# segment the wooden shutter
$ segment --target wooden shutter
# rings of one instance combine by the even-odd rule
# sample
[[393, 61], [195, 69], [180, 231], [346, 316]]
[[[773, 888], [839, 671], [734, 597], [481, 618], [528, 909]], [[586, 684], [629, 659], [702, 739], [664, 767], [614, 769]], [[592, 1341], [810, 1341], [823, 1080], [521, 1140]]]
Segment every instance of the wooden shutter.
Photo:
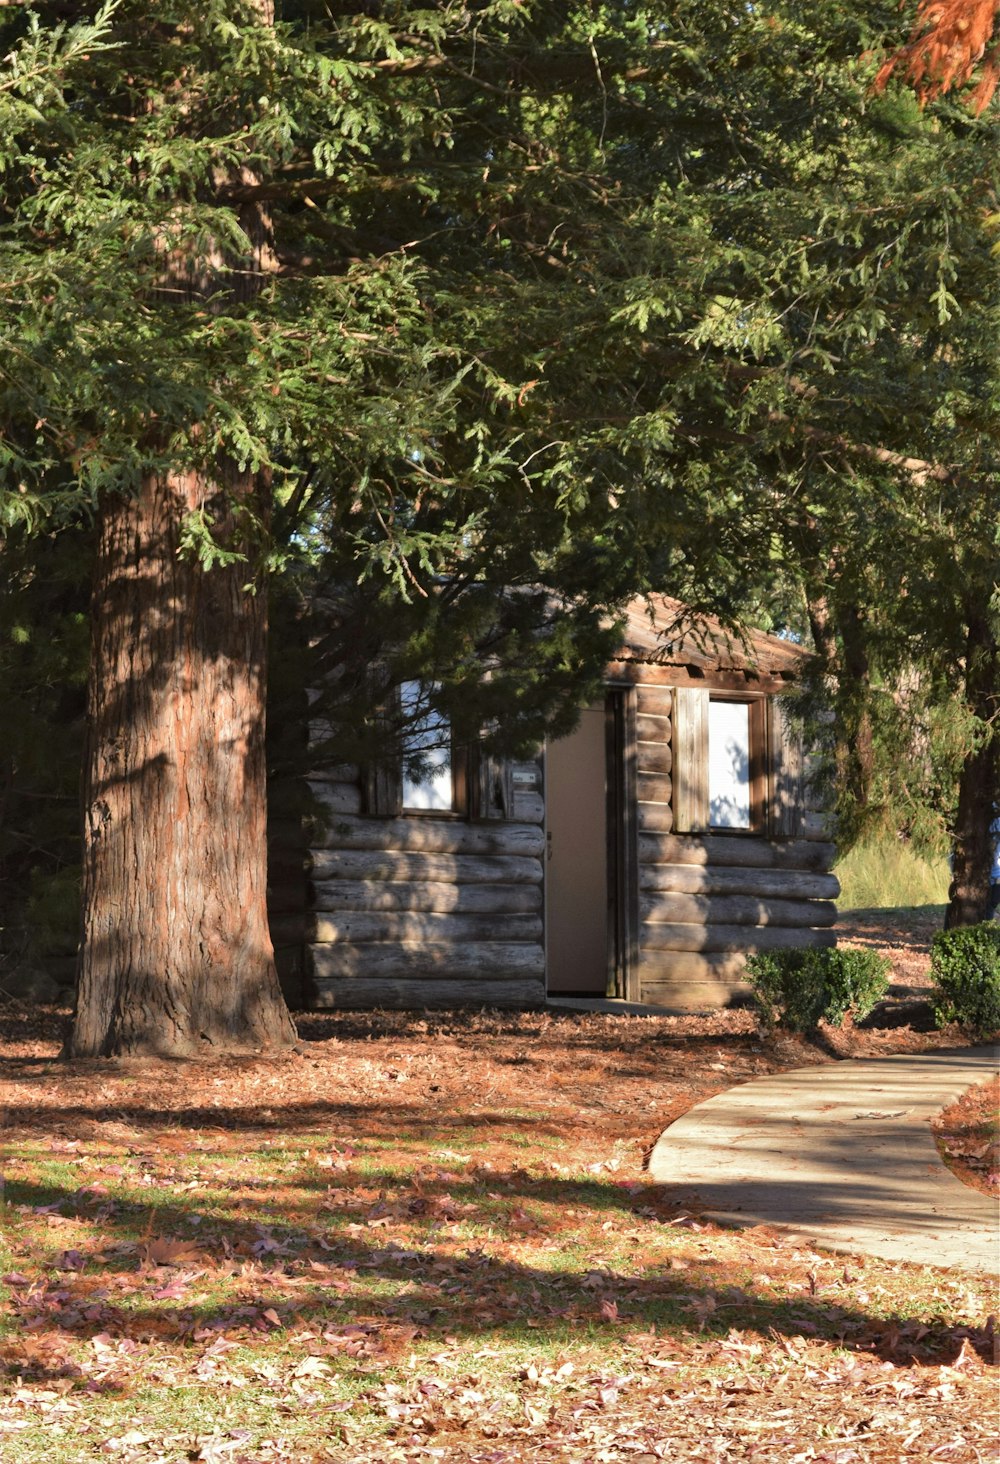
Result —
[[491, 821], [508, 820], [513, 817], [513, 777], [512, 766], [509, 760], [489, 753], [482, 749], [477, 749], [471, 758], [472, 768], [473, 802], [474, 816], [479, 819]]
[[401, 754], [392, 746], [392, 733], [398, 724], [398, 688], [385, 686], [384, 678], [374, 669], [369, 680], [371, 701], [370, 721], [373, 732], [373, 740], [377, 753], [364, 767], [364, 781], [367, 813], [374, 816], [395, 817], [402, 812], [402, 775]]
[[804, 763], [801, 731], [785, 707], [781, 698], [773, 697], [768, 699], [768, 832], [772, 838], [794, 839], [802, 836], [804, 809]]
[[673, 828], [677, 832], [698, 832], [707, 830], [709, 826], [708, 755], [708, 718], [709, 692], [699, 687], [679, 687], [674, 690], [672, 727]]

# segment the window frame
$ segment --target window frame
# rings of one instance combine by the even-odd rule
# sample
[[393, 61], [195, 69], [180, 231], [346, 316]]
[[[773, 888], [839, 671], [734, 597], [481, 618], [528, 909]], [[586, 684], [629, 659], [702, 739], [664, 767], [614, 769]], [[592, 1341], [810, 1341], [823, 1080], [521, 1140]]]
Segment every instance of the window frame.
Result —
[[[399, 769], [399, 816], [413, 818], [466, 819], [469, 815], [470, 803], [469, 750], [456, 741], [451, 720], [440, 713], [435, 712], [442, 722], [447, 722], [448, 737], [449, 768], [451, 780], [451, 806], [447, 808], [422, 808], [408, 805], [405, 801], [407, 779], [405, 770], [407, 729], [404, 724], [401, 733], [401, 746], [398, 759]], [[427, 684], [416, 678], [406, 678], [396, 689], [396, 703], [401, 718], [403, 714], [404, 694], [403, 688], [410, 685], [418, 687], [422, 693]]]
[[767, 834], [769, 819], [769, 756], [767, 710], [767, 697], [762, 693], [750, 694], [708, 688], [708, 710], [713, 703], [747, 706], [748, 710], [748, 760], [749, 824], [745, 827], [711, 823], [712, 789], [710, 779], [710, 711], [706, 714], [705, 739], [707, 812], [705, 833], [742, 837], [760, 837]]
[[380, 728], [380, 742], [396, 743], [396, 750], [368, 760], [362, 767], [365, 816], [376, 818], [414, 818], [484, 822], [505, 822], [515, 820], [513, 766], [508, 758], [488, 752], [480, 743], [459, 743], [451, 728], [452, 805], [450, 809], [423, 809], [403, 806], [403, 750], [399, 746], [402, 716], [400, 684], [389, 685], [373, 674], [372, 720]]
[[[805, 799], [801, 732], [788, 718], [782, 703], [782, 687], [769, 687], [750, 690], [733, 686], [674, 684], [671, 722], [672, 782], [671, 806], [673, 831], [680, 835], [763, 838], [786, 841], [804, 837]], [[709, 823], [710, 800], [708, 754], [710, 700], [747, 704], [750, 708], [751, 818], [750, 828], [729, 828]]]

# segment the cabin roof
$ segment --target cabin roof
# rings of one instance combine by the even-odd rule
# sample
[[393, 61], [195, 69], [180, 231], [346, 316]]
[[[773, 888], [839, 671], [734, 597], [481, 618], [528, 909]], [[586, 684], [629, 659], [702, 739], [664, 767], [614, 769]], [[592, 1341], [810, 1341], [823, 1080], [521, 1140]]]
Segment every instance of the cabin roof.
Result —
[[614, 661], [688, 669], [696, 674], [716, 671], [739, 672], [752, 676], [796, 678], [810, 654], [801, 645], [760, 631], [749, 630], [740, 635], [724, 626], [715, 617], [698, 615], [695, 620], [691, 611], [680, 601], [667, 596], [658, 595], [634, 600], [625, 610], [623, 643]]

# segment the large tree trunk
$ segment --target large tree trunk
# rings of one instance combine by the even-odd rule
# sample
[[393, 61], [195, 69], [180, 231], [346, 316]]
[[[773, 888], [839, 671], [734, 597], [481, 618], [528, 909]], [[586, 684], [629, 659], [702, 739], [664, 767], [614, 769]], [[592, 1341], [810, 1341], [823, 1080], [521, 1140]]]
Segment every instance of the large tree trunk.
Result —
[[[92, 607], [93, 636], [83, 802], [84, 848], [82, 923], [75, 1018], [66, 1051], [72, 1056], [150, 1053], [168, 1056], [289, 1046], [296, 1035], [278, 984], [266, 913], [266, 801], [264, 741], [267, 597], [242, 588], [254, 570], [244, 560], [206, 570], [179, 546], [183, 522], [193, 510], [207, 516], [222, 547], [234, 547], [236, 516], [242, 506], [267, 516], [268, 484], [220, 459], [215, 472], [184, 470], [147, 475], [136, 497], [111, 497], [102, 504]], [[159, 270], [150, 305], [163, 313], [194, 305], [205, 318], [240, 309], [256, 298], [276, 267], [270, 215], [259, 202], [238, 209], [242, 238], [237, 248], [209, 237], [178, 248], [168, 227], [159, 241]], [[262, 26], [273, 24], [273, 0], [250, 0]], [[214, 122], [224, 134], [238, 126], [239, 116], [220, 113]], [[220, 165], [213, 180], [216, 191], [232, 183], [235, 176]], [[253, 185], [257, 178], [243, 166], [234, 180]], [[199, 117], [199, 98], [193, 96], [188, 112]]]
[[183, 515], [206, 501], [224, 524], [228, 504], [250, 485], [232, 481], [216, 490], [195, 473], [145, 481], [136, 501], [107, 502], [102, 513], [93, 599], [93, 640], [84, 789], [84, 861], [82, 932], [76, 1011], [68, 1048], [69, 1055], [152, 1054], [177, 1057], [215, 1051], [282, 1047], [296, 1038], [280, 989], [267, 925], [264, 732], [266, 596], [245, 591], [246, 563], [208, 570], [176, 552]]
[[986, 733], [980, 743], [968, 753], [962, 772], [953, 841], [952, 878], [944, 927], [948, 928], [978, 923], [990, 918], [990, 883], [994, 837], [989, 828], [1000, 809], [1000, 728], [996, 727], [1000, 711], [1000, 649], [984, 609], [977, 608], [968, 613], [968, 624], [965, 674], [967, 703]]

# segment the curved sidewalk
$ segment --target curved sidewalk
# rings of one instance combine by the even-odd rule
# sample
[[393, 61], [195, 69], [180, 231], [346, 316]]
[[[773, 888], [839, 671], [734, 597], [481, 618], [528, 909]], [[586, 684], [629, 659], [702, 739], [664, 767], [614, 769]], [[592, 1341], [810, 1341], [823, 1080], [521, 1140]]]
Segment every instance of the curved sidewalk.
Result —
[[648, 1167], [654, 1181], [672, 1188], [678, 1201], [723, 1222], [741, 1225], [763, 1224], [798, 1233], [830, 1249], [871, 1254], [892, 1260], [996, 1274], [1000, 1269], [1000, 1202], [960, 1183], [939, 1159], [930, 1127], [932, 1118], [970, 1086], [989, 1080], [997, 1070], [998, 1049], [985, 1047], [952, 1052], [845, 1061], [795, 1070], [742, 1085], [696, 1106], [659, 1136]]

